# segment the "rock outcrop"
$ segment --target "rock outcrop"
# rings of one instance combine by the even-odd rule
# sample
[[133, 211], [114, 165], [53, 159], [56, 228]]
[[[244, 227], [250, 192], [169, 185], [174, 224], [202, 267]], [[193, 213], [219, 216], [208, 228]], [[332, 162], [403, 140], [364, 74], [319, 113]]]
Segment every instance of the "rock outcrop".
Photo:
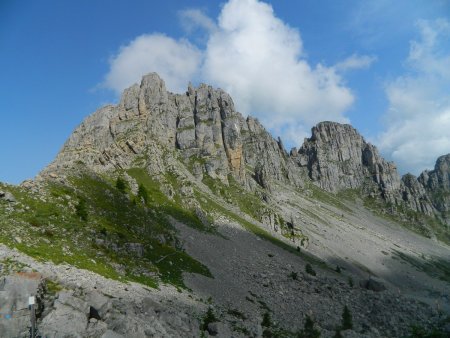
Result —
[[[52, 164], [44, 170], [43, 175], [69, 167], [76, 163], [82, 163], [98, 171], [104, 171], [116, 168], [130, 168], [140, 159], [152, 158], [165, 156], [159, 152], [179, 150], [185, 163], [194, 167], [198, 175], [206, 174], [227, 183], [227, 177], [230, 173], [237, 180], [251, 187], [256, 166], [262, 166], [270, 179], [296, 181], [288, 162], [288, 157], [280, 142], [275, 140], [271, 136], [257, 120], [250, 117], [246, 119], [236, 111], [231, 97], [222, 90], [203, 84], [196, 88], [190, 85], [184, 95], [170, 93], [166, 90], [164, 81], [154, 72], [143, 77], [140, 85], [135, 85], [125, 90], [118, 105], [103, 107], [87, 118], [83, 122], [72, 134]], [[153, 162], [149, 166], [151, 171], [165, 170]], [[246, 167], [251, 171], [249, 176]]]
[[431, 171], [425, 171], [421, 173], [418, 180], [424, 187], [429, 195], [434, 207], [441, 212], [446, 213], [450, 212], [450, 154], [448, 154], [438, 158], [435, 165], [435, 169]]
[[394, 164], [383, 159], [376, 148], [368, 142], [350, 125], [331, 122], [322, 122], [312, 128], [312, 136], [304, 142], [298, 152], [291, 152], [292, 158], [297, 162], [299, 166], [307, 168], [310, 179], [318, 184], [322, 189], [332, 192], [337, 192], [342, 190], [359, 188], [367, 181], [374, 182], [386, 198], [391, 199], [390, 195], [400, 187], [400, 178]]
[[300, 150], [292, 149], [291, 158], [301, 167], [306, 168], [310, 179], [323, 189], [333, 193], [349, 189], [356, 189], [363, 188], [365, 194], [374, 197], [378, 196], [395, 207], [410, 210], [426, 215], [439, 215], [443, 212], [450, 210], [450, 154], [439, 158], [433, 171], [424, 171], [418, 178], [411, 174], [407, 174], [402, 177], [398, 174], [395, 164], [387, 161], [381, 157], [376, 147], [366, 141], [352, 126], [333, 122], [322, 122], [312, 128], [312, 138], [306, 139]]

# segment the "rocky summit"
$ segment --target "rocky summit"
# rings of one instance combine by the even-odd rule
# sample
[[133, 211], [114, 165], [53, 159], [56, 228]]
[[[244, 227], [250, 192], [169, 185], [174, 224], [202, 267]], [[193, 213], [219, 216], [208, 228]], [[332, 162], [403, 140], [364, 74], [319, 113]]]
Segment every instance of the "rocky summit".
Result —
[[[323, 121], [312, 128], [311, 137], [289, 152], [254, 118], [241, 116], [228, 93], [204, 84], [196, 88], [190, 84], [184, 94], [174, 94], [167, 91], [163, 80], [154, 72], [124, 91], [118, 104], [105, 106], [86, 118], [74, 131], [52, 163], [35, 178], [16, 186], [0, 183], [0, 337], [30, 337], [31, 327], [43, 337], [449, 337], [450, 327], [450, 154], [438, 158], [435, 168], [416, 177], [410, 174], [400, 176], [394, 163], [388, 161], [350, 125]], [[35, 297], [35, 306], [27, 306], [28, 297]]]

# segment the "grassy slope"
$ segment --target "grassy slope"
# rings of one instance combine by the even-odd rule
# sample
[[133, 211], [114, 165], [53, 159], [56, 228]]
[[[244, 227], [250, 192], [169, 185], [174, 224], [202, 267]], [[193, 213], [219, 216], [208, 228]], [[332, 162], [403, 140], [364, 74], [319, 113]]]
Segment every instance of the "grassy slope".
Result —
[[[157, 184], [146, 175], [144, 171], [135, 170], [130, 172], [136, 176], [139, 183], [143, 184], [149, 192], [151, 202], [145, 205], [129, 192], [123, 193], [116, 189], [108, 177], [100, 177], [87, 172], [69, 179], [70, 184], [66, 186], [58, 183], [47, 183], [43, 195], [34, 194], [21, 187], [8, 186], [4, 189], [12, 192], [19, 203], [13, 209], [5, 202], [0, 202], [0, 242], [16, 248], [38, 259], [49, 260], [58, 263], [68, 263], [78, 267], [93, 271], [110, 278], [140, 282], [149, 286], [156, 287], [159, 280], [184, 288], [182, 273], [186, 271], [211, 276], [207, 268], [186, 254], [177, 244], [176, 236], [167, 216], [171, 216], [197, 228], [204, 226], [192, 212], [179, 208], [161, 193]], [[76, 208], [80, 200], [84, 200], [88, 217], [85, 221], [77, 215]], [[130, 242], [142, 245], [143, 251], [142, 257], [127, 249]]]

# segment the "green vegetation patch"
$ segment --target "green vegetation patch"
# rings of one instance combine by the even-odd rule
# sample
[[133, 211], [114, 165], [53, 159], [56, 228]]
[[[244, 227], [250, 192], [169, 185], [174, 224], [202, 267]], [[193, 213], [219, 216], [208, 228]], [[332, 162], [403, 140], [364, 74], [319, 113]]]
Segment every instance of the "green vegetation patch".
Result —
[[397, 257], [410, 264], [410, 265], [434, 278], [437, 278], [446, 282], [450, 282], [450, 261], [441, 258], [435, 257], [429, 257], [431, 258], [423, 257], [421, 258], [406, 254], [400, 251], [394, 249], [393, 251], [394, 257]]
[[51, 261], [57, 264], [67, 263], [77, 267], [95, 272], [106, 277], [123, 281], [134, 281], [156, 288], [159, 280], [183, 288], [183, 272], [199, 273], [211, 277], [208, 269], [183, 251], [167, 215], [171, 216], [185, 223], [199, 227], [199, 221], [189, 212], [170, 202], [154, 182], [140, 172], [131, 170], [131, 174], [136, 175], [148, 194], [148, 200], [143, 202], [141, 196], [134, 196], [127, 188], [117, 187], [116, 181], [107, 176], [100, 176], [83, 170], [67, 180], [69, 184], [65, 185], [48, 181], [38, 195], [20, 187], [9, 187], [18, 202], [13, 208], [6, 209], [5, 204], [0, 204], [0, 242], [17, 249], [39, 260]]
[[339, 196], [328, 192], [313, 184], [310, 184], [309, 187], [312, 192], [312, 200], [322, 201], [322, 202], [326, 204], [331, 205], [337, 208], [350, 213], [354, 213], [353, 212], [350, 208], [340, 201]]

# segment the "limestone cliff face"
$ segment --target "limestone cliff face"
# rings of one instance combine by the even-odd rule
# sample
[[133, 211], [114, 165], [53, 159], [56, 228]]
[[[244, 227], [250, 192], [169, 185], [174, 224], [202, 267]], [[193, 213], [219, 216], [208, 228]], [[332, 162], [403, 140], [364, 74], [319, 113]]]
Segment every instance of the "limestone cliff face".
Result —
[[435, 169], [431, 171], [425, 171], [421, 173], [418, 180], [424, 187], [429, 195], [434, 207], [438, 210], [442, 212], [448, 213], [450, 210], [450, 154], [447, 154], [438, 158], [435, 165]]
[[287, 154], [256, 119], [250, 117], [246, 119], [236, 111], [231, 97], [222, 90], [203, 84], [196, 88], [189, 86], [185, 94], [174, 94], [167, 91], [163, 80], [154, 72], [143, 77], [141, 82], [125, 90], [118, 105], [101, 108], [86, 119], [73, 133], [65, 144], [55, 160], [43, 173], [69, 167], [79, 161], [98, 171], [103, 171], [116, 168], [129, 168], [136, 164], [140, 158], [153, 158], [150, 165], [154, 171], [158, 171], [157, 157], [163, 156], [161, 148], [169, 151], [178, 150], [185, 163], [192, 165], [196, 174], [200, 177], [205, 174], [226, 181], [229, 174], [247, 186], [251, 186], [257, 167], [266, 173], [265, 182], [257, 182], [267, 186], [272, 179], [297, 182], [290, 168]]
[[450, 155], [440, 157], [436, 164], [435, 170], [422, 173], [419, 178], [409, 174], [400, 177], [394, 164], [383, 159], [380, 155], [376, 147], [368, 143], [364, 139], [354, 128], [349, 125], [332, 122], [322, 122], [312, 128], [312, 136], [304, 142], [300, 149], [291, 151], [291, 157], [299, 166], [307, 169], [310, 179], [322, 188], [330, 192], [337, 192], [347, 189], [363, 188], [371, 196], [379, 196], [394, 206], [409, 209], [427, 215], [432, 215], [450, 210]]
[[402, 177], [402, 182], [400, 194], [403, 202], [412, 210], [420, 212], [426, 215], [431, 215], [434, 213], [435, 209], [432, 204], [431, 199], [425, 188], [415, 176], [411, 174], [407, 174]]
[[362, 136], [350, 125], [331, 122], [322, 122], [312, 128], [312, 136], [304, 142], [298, 152], [292, 152], [292, 157], [299, 166], [307, 168], [309, 177], [323, 189], [332, 192], [336, 192], [346, 189], [360, 188], [364, 182], [371, 181], [375, 183], [386, 198], [390, 198], [393, 192], [399, 189], [401, 181], [394, 164], [386, 161], [380, 156], [376, 147], [366, 142]]

